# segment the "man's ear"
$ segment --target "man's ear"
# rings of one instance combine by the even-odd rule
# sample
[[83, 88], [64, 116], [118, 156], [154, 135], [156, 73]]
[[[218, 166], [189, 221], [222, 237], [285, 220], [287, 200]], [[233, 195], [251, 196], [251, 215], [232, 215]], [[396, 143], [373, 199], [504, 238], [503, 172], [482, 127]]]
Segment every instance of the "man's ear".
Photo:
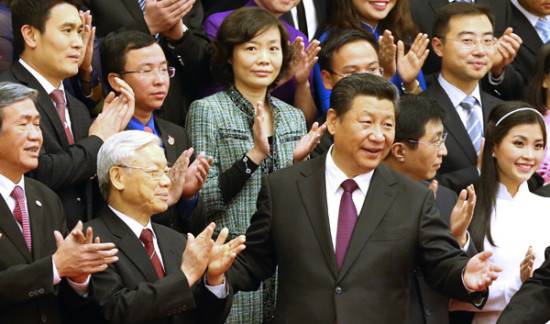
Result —
[[432, 46], [435, 53], [440, 57], [442, 57], [443, 56], [442, 51], [442, 46], [444, 46], [442, 39], [435, 37], [433, 37], [432, 40]]
[[332, 85], [332, 76], [330, 72], [326, 70], [321, 70], [321, 75], [324, 87], [328, 90], [332, 90], [333, 86]]
[[117, 190], [117, 191], [121, 191], [124, 190], [125, 186], [125, 182], [127, 174], [124, 170], [123, 172], [121, 167], [112, 167], [109, 171], [109, 179], [110, 177], [111, 186]]
[[29, 25], [23, 25], [21, 28], [21, 33], [26, 46], [30, 48], [34, 49], [37, 47], [38, 43], [37, 39], [39, 36], [40, 32], [35, 28]]
[[113, 90], [118, 93], [120, 93], [120, 84], [117, 82], [116, 82], [115, 78], [121, 78], [121, 75], [118, 73], [114, 73], [112, 72], [108, 74], [108, 82], [112, 90]]
[[407, 148], [403, 143], [397, 142], [391, 145], [390, 151], [392, 155], [398, 162], [403, 163], [405, 162], [406, 156]]
[[327, 112], [326, 119], [327, 128], [328, 132], [332, 135], [335, 135], [337, 129], [337, 125], [339, 121], [339, 117], [334, 109], [330, 108]]

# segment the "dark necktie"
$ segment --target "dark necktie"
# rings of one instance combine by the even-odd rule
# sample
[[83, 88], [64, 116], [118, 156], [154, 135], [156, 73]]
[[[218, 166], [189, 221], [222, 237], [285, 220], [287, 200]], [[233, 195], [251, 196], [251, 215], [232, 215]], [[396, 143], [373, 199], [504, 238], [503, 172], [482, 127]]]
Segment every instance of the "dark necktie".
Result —
[[74, 140], [71, 131], [66, 120], [65, 111], [66, 106], [65, 105], [65, 100], [63, 92], [63, 90], [57, 89], [55, 89], [50, 95], [51, 99], [55, 102], [57, 112], [60, 118], [64, 128], [69, 143], [71, 146], [74, 142]]
[[164, 277], [164, 271], [161, 264], [160, 259], [159, 259], [154, 246], [152, 232], [150, 229], [144, 228], [141, 233], [140, 238], [149, 257], [156, 271], [160, 280]]
[[300, 1], [296, 7], [297, 9], [298, 23], [300, 31], [302, 31], [309, 40], [309, 38], [305, 10], [304, 6], [303, 1]]
[[28, 214], [26, 208], [23, 189], [19, 186], [15, 186], [14, 190], [12, 191], [11, 195], [16, 201], [16, 205], [13, 213], [16, 220], [21, 226], [24, 239], [28, 247], [29, 251], [32, 251], [32, 243], [30, 225]]
[[353, 179], [349, 179], [344, 181], [341, 185], [344, 191], [342, 195], [339, 208], [338, 223], [336, 241], [336, 259], [339, 271], [342, 265], [345, 255], [347, 251], [348, 247], [358, 215], [352, 197], [353, 192], [359, 187]]

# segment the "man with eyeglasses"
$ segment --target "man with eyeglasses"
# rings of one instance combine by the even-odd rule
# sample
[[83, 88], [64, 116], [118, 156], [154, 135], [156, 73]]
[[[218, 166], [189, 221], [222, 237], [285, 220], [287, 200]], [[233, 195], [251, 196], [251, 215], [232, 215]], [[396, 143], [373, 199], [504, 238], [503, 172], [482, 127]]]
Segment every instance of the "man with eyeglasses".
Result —
[[[101, 45], [101, 55], [104, 59], [102, 63], [104, 78], [117, 93], [120, 89], [120, 85], [117, 80], [119, 78], [126, 82], [133, 90], [135, 94], [135, 110], [127, 128], [131, 130], [138, 130], [152, 133], [161, 138], [166, 158], [170, 165], [175, 164], [179, 156], [181, 162], [187, 164], [193, 151], [191, 145], [184, 128], [158, 117], [153, 114], [162, 108], [169, 91], [170, 83], [170, 78], [174, 76], [174, 68], [169, 66], [162, 49], [151, 35], [136, 31], [112, 32], [104, 38]], [[155, 221], [182, 232], [193, 231], [203, 228], [206, 217], [205, 211], [199, 202], [198, 192], [204, 185], [212, 160], [201, 153], [187, 169], [180, 180], [186, 180], [180, 187], [182, 193], [177, 193], [173, 203], [178, 203], [165, 212], [154, 217]]]
[[71, 0], [50, 0], [46, 1], [18, 0], [11, 3], [12, 19], [16, 51], [21, 52], [19, 61], [12, 64], [9, 70], [0, 76], [0, 80], [16, 82], [39, 91], [36, 105], [41, 117], [40, 127], [44, 138], [37, 168], [29, 172], [29, 176], [44, 183], [59, 195], [67, 216], [67, 226], [72, 229], [79, 220], [86, 221], [92, 218], [93, 209], [98, 203], [94, 190], [94, 182], [97, 153], [104, 140], [125, 128], [134, 108], [134, 102], [132, 90], [120, 80], [121, 95], [114, 99], [114, 94], [110, 94], [105, 101], [102, 113], [92, 122], [87, 107], [63, 88], [63, 79], [76, 75], [79, 71], [78, 64], [84, 49], [83, 39], [84, 19], [79, 13], [79, 1]]
[[481, 151], [483, 147], [483, 132], [485, 124], [491, 110], [500, 100], [480, 90], [479, 82], [491, 68], [492, 64], [491, 58], [495, 53], [495, 41], [493, 35], [493, 18], [487, 7], [466, 3], [452, 3], [441, 9], [436, 15], [434, 25], [434, 37], [432, 41], [433, 49], [442, 60], [441, 73], [438, 77], [437, 82], [433, 82], [421, 95], [438, 102], [441, 107], [446, 111], [448, 118], [443, 122], [445, 130], [448, 134], [446, 145], [448, 153], [444, 158], [436, 177], [441, 184], [448, 187], [458, 193], [477, 180], [479, 176]]
[[93, 323], [140, 323], [144, 324], [193, 323], [222, 323], [229, 312], [232, 294], [229, 283], [225, 278], [225, 273], [238, 253], [244, 249], [244, 236], [240, 236], [225, 244], [229, 229], [222, 229], [216, 241], [211, 240], [216, 225], [212, 222], [195, 238], [191, 233], [186, 237], [180, 233], [151, 221], [151, 216], [167, 210], [171, 189], [170, 172], [158, 137], [143, 131], [130, 130], [119, 133], [105, 142], [98, 154], [98, 175], [101, 192], [108, 204], [99, 216], [84, 226], [93, 226], [95, 234], [103, 241], [113, 242], [119, 249], [119, 260], [100, 274], [91, 278], [91, 295], [99, 306], [100, 311], [90, 311], [83, 316]]

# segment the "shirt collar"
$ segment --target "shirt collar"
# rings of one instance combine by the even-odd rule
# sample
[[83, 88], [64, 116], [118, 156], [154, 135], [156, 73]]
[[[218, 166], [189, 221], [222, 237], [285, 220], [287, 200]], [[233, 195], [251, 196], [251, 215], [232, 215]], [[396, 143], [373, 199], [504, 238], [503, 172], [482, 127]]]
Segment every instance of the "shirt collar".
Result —
[[447, 94], [453, 105], [453, 107], [457, 107], [466, 97], [470, 96], [474, 97], [477, 101], [478, 105], [481, 105], [481, 99], [480, 95], [479, 82], [471, 94], [467, 94], [443, 78], [440, 73], [438, 80], [441, 86]]
[[128, 216], [113, 208], [112, 206], [108, 205], [115, 215], [119, 217], [131, 230], [136, 236], [139, 240], [140, 235], [141, 237], [141, 232], [146, 228], [151, 230], [153, 234], [153, 239], [157, 239], [154, 231], [151, 222], [150, 219], [145, 227], [143, 226], [138, 222], [134, 219], [129, 216]]
[[65, 96], [64, 85], [63, 87], [63, 82], [61, 82], [59, 88], [57, 88], [53, 85], [37, 71], [34, 69], [29, 65], [21, 58], [20, 57], [19, 62], [24, 67], [33, 75], [43, 88], [48, 94], [49, 95], [56, 89], [64, 90], [63, 91], [64, 96]]
[[511, 2], [526, 18], [533, 27], [534, 27], [539, 19], [540, 18], [547, 19], [548, 16], [544, 17], [540, 17], [533, 14], [527, 11], [524, 7], [519, 4], [518, 0], [511, 0]]
[[14, 183], [9, 179], [3, 175], [1, 173], [0, 176], [0, 193], [1, 195], [4, 199], [4, 201], [8, 201], [8, 199], [11, 195], [12, 192], [16, 186], [20, 186], [23, 190], [25, 193], [24, 177], [23, 175], [18, 183]]
[[530, 192], [529, 190], [527, 181], [525, 181], [519, 186], [518, 191], [514, 197], [511, 196], [507, 189], [505, 185], [499, 182], [498, 185], [497, 194], [497, 198], [499, 199], [510, 200], [514, 200], [522, 197]]
[[157, 133], [155, 126], [154, 119], [153, 115], [152, 115], [148, 122], [144, 125], [143, 123], [133, 116], [132, 117], [128, 124], [128, 129], [133, 130], [138, 130], [143, 131], [145, 126], [148, 126], [149, 127], [153, 130], [156, 135]]
[[[349, 178], [335, 163], [331, 155], [334, 144], [330, 148], [326, 158], [325, 171], [327, 179], [327, 190], [331, 195], [335, 194], [339, 190], [342, 183]], [[367, 173], [359, 175], [353, 178], [357, 184], [362, 193], [366, 195], [371, 181], [374, 170]]]

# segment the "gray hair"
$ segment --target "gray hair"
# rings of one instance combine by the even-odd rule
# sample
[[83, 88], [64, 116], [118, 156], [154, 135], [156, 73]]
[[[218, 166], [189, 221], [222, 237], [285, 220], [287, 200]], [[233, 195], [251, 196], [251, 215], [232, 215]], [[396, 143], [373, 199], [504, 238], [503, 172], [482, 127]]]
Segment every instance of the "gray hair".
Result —
[[3, 115], [3, 108], [8, 106], [14, 103], [21, 101], [25, 99], [30, 99], [35, 103], [38, 93], [38, 91], [17, 83], [9, 82], [0, 82], [0, 130], [1, 130]]
[[147, 132], [135, 130], [128, 130], [116, 134], [108, 138], [101, 147], [98, 153], [97, 164], [97, 171], [100, 189], [101, 193], [107, 201], [110, 189], [110, 177], [109, 173], [111, 168], [115, 166], [128, 165], [135, 159], [135, 152], [139, 149], [153, 143], [158, 145], [162, 144], [160, 138], [153, 134]]

